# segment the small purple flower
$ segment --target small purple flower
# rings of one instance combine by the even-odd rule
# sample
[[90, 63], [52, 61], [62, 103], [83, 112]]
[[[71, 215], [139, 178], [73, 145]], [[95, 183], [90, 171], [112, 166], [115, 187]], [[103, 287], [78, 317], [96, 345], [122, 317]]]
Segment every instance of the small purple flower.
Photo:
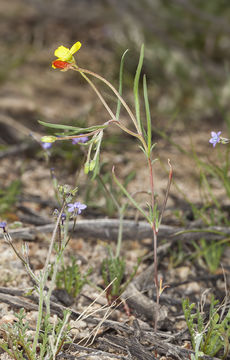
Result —
[[86, 136], [84, 136], [80, 138], [76, 138], [72, 139], [72, 144], [75, 145], [79, 143], [84, 143], [88, 141], [88, 137]]
[[43, 142], [45, 143], [42, 143], [42, 148], [45, 150], [47, 150], [51, 148], [52, 147], [52, 143], [47, 142]]
[[5, 227], [6, 229], [7, 222], [3, 221], [1, 222], [0, 223], [0, 228], [2, 228], [5, 233]]
[[80, 202], [76, 202], [74, 203], [68, 204], [68, 212], [76, 212], [77, 214], [81, 214], [81, 211], [87, 208], [87, 205], [83, 204], [80, 203]]
[[221, 142], [220, 141], [220, 137], [221, 131], [217, 132], [217, 133], [213, 131], [211, 133], [211, 140], [210, 138], [209, 143], [213, 144], [213, 147], [215, 147], [217, 143]]

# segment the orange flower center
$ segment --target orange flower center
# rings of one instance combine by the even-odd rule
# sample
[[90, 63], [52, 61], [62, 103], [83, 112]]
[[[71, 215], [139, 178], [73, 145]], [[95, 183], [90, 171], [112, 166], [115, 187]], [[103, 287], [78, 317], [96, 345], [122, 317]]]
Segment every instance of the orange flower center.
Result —
[[71, 64], [67, 62], [60, 60], [56, 59], [58, 60], [54, 60], [52, 63], [52, 65], [54, 68], [63, 69], [67, 69], [70, 65], [71, 67]]

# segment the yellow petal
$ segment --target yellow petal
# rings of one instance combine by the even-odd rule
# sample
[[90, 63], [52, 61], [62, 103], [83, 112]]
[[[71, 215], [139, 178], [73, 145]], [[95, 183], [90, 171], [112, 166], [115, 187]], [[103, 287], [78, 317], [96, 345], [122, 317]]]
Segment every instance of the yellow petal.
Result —
[[70, 62], [74, 61], [72, 54], [69, 49], [63, 46], [60, 46], [55, 50], [54, 55], [60, 59], [60, 60]]
[[81, 47], [81, 43], [79, 41], [77, 42], [71, 47], [70, 52], [72, 55], [78, 51]]

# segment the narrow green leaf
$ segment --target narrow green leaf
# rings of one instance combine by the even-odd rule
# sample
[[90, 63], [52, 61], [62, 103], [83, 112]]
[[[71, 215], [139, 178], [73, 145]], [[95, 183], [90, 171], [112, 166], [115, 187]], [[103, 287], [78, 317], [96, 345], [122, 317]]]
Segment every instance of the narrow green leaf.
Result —
[[143, 84], [144, 98], [146, 115], [147, 125], [147, 139], [148, 153], [148, 157], [150, 157], [151, 149], [152, 134], [151, 117], [149, 103], [147, 85], [146, 77], [144, 74], [143, 80]]
[[143, 63], [144, 55], [144, 44], [142, 44], [140, 53], [139, 62], [137, 68], [135, 77], [134, 82], [134, 88], [133, 88], [135, 104], [136, 116], [138, 126], [140, 131], [142, 131], [142, 126], [140, 116], [140, 111], [139, 92], [139, 81], [142, 67]]
[[95, 131], [101, 129], [103, 129], [107, 127], [107, 125], [103, 125], [93, 126], [87, 128], [83, 128], [66, 125], [58, 124], [47, 123], [39, 120], [38, 122], [42, 125], [43, 125], [50, 128], [74, 131], [74, 134], [90, 132]]
[[[128, 49], [123, 53], [120, 64], [119, 81], [119, 93], [122, 97], [122, 88], [123, 74], [124, 62], [125, 56], [129, 50]], [[121, 105], [121, 103], [119, 99], [118, 98], [117, 106], [116, 115], [116, 119], [119, 120]]]
[[93, 160], [95, 163], [95, 167], [94, 165], [92, 179], [93, 181], [99, 173], [100, 169], [100, 152], [101, 144], [103, 136], [103, 131], [101, 131], [99, 135], [97, 137], [96, 145], [96, 149], [95, 154]]
[[150, 149], [150, 153], [152, 151], [157, 144], [158, 143], [154, 143], [154, 145], [153, 143]]

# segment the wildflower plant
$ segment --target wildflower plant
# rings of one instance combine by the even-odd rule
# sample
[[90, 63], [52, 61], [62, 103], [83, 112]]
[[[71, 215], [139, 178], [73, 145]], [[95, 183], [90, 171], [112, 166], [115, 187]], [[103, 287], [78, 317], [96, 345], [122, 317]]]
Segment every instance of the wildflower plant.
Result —
[[[73, 56], [75, 52], [79, 50], [81, 46], [81, 42], [77, 42], [69, 49], [63, 46], [58, 47], [55, 51], [55, 55], [58, 59], [53, 61], [52, 66], [54, 69], [58, 69], [62, 71], [72, 70], [78, 72], [87, 82], [92, 88], [102, 103], [108, 113], [109, 117], [105, 123], [85, 128], [56, 124], [47, 123], [40, 121], [41, 124], [60, 131], [54, 136], [42, 137], [42, 141], [51, 143], [57, 141], [79, 139], [86, 136], [91, 139], [87, 142], [88, 148], [88, 153], [84, 169], [86, 174], [92, 173], [92, 178], [95, 178], [99, 172], [100, 149], [104, 133], [107, 127], [113, 124], [118, 126], [122, 130], [136, 139], [146, 159], [146, 163], [149, 169], [150, 189], [150, 200], [148, 204], [148, 212], [145, 211], [128, 192], [116, 176], [115, 168], [112, 169], [113, 180], [119, 186], [123, 193], [138, 210], [148, 222], [152, 228], [154, 249], [154, 279], [156, 290], [157, 305], [159, 302], [160, 295], [163, 290], [158, 280], [157, 249], [157, 236], [169, 193], [172, 177], [172, 167], [168, 159], [169, 171], [169, 175], [165, 198], [160, 213], [155, 196], [155, 188], [153, 166], [154, 161], [153, 154], [153, 150], [156, 144], [152, 143], [152, 128], [146, 76], [143, 76], [143, 91], [146, 120], [146, 126], [141, 116], [139, 90], [141, 73], [144, 57], [144, 45], [142, 45], [138, 64], [134, 81], [133, 91], [135, 106], [135, 115], [122, 96], [122, 85], [124, 61], [127, 50], [123, 55], [121, 61], [119, 83], [119, 90], [117, 90], [108, 80], [92, 71], [79, 67], [76, 62]], [[111, 90], [117, 99], [117, 105], [116, 112], [110, 107], [102, 95], [89, 76], [99, 80]], [[126, 127], [120, 116], [120, 111], [122, 105], [132, 121], [133, 129]], [[157, 323], [157, 315], [156, 313], [155, 327]]]
[[[63, 260], [64, 251], [70, 239], [68, 232], [69, 224], [68, 220], [71, 216], [74, 220], [74, 227], [76, 224], [77, 215], [87, 207], [79, 202], [72, 203], [71, 206], [75, 204], [73, 213], [68, 211], [68, 204], [75, 199], [77, 189], [72, 190], [66, 185], [58, 187], [59, 195], [61, 202], [60, 210], [56, 210], [54, 214], [56, 221], [50, 242], [49, 247], [43, 269], [37, 274], [33, 271], [30, 265], [27, 245], [23, 246], [22, 253], [17, 250], [7, 229], [7, 225], [5, 221], [0, 221], [0, 227], [3, 231], [4, 240], [13, 250], [17, 256], [22, 262], [34, 285], [33, 292], [37, 295], [39, 300], [36, 326], [33, 337], [25, 332], [29, 326], [28, 322], [24, 321], [25, 313], [20, 311], [18, 317], [19, 321], [12, 325], [9, 325], [3, 329], [6, 335], [4, 340], [0, 340], [0, 347], [10, 355], [13, 359], [27, 359], [31, 360], [42, 359], [55, 359], [65, 344], [69, 342], [69, 333], [68, 323], [71, 311], [67, 310], [63, 311], [63, 319], [56, 318], [51, 323], [51, 296], [56, 284], [58, 271], [59, 267]], [[54, 263], [50, 262], [53, 251], [56, 251]], [[47, 283], [51, 268], [52, 266], [52, 274], [49, 284]]]
[[221, 135], [221, 131], [216, 132], [212, 131], [211, 132], [211, 137], [209, 141], [213, 146], [214, 148], [218, 142], [219, 143], [226, 144], [230, 142], [230, 139], [224, 138], [219, 135]]

